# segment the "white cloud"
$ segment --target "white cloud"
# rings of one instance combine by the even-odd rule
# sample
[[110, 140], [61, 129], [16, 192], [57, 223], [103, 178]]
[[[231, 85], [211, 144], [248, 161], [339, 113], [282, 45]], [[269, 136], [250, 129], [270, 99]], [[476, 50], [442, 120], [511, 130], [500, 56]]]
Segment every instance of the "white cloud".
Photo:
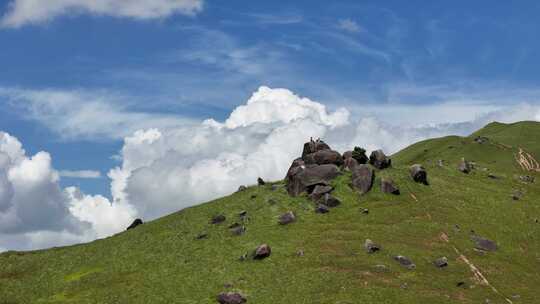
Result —
[[524, 105], [506, 107], [496, 112], [486, 114], [463, 121], [443, 124], [418, 124], [425, 119], [410, 112], [409, 120], [413, 122], [408, 125], [393, 125], [372, 117], [360, 115], [354, 121], [347, 109], [328, 110], [323, 104], [295, 95], [290, 90], [261, 87], [245, 104], [236, 108], [224, 122], [208, 120], [197, 126], [175, 128], [153, 129], [138, 132], [126, 138], [121, 154], [123, 165], [110, 171], [109, 176], [112, 180], [112, 194], [116, 201], [129, 202], [144, 218], [152, 219], [186, 207], [231, 193], [241, 184], [254, 184], [257, 177], [272, 180], [282, 179], [293, 158], [301, 153], [303, 143], [311, 137], [322, 137], [338, 151], [350, 149], [357, 144], [370, 150], [381, 148], [390, 154], [412, 143], [426, 138], [451, 134], [465, 135], [493, 120], [510, 121], [534, 118], [540, 111], [538, 106]]
[[40, 90], [26, 90], [0, 87], [0, 96], [6, 97], [9, 104], [17, 110], [21, 110], [24, 118], [37, 121], [56, 133], [64, 139], [120, 139], [138, 130], [153, 127], [168, 127], [188, 124], [192, 121], [174, 115], [155, 113], [146, 113], [129, 110], [129, 102], [123, 97], [107, 92], [88, 92], [80, 90], [66, 91], [50, 89]]
[[72, 187], [64, 190], [59, 187], [59, 174], [52, 166], [52, 160], [50, 154], [46, 152], [39, 152], [32, 156], [27, 156], [20, 143], [15, 137], [0, 131], [0, 247], [11, 249], [31, 249], [70, 244], [77, 242], [87, 241], [106, 236], [120, 231], [128, 225], [135, 215], [135, 211], [121, 202], [112, 204], [105, 197], [84, 195], [77, 189]]
[[76, 171], [68, 170], [63, 170], [58, 172], [60, 177], [77, 178], [92, 179], [96, 179], [101, 178], [101, 172], [92, 170], [80, 170]]
[[348, 19], [343, 19], [339, 20], [338, 24], [338, 28], [339, 28], [342, 30], [354, 33], [357, 33], [361, 31], [361, 29], [357, 22], [351, 19], [350, 19], [346, 18]]
[[12, 0], [8, 5], [8, 10], [1, 20], [0, 25], [7, 27], [20, 27], [24, 25], [45, 23], [63, 15], [71, 15], [83, 13], [94, 15], [129, 18], [142, 20], [164, 18], [168, 17], [174, 14], [194, 15], [203, 9], [203, 0], [49, 0], [45, 1], [41, 0]]

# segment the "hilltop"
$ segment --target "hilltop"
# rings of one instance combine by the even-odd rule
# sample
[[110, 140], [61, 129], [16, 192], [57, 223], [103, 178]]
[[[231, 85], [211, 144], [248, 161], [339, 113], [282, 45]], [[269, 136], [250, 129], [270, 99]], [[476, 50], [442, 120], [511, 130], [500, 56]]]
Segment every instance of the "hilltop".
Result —
[[[375, 177], [372, 188], [362, 196], [350, 185], [353, 173], [346, 170], [330, 182], [333, 190], [330, 194], [341, 202], [326, 213], [316, 213], [317, 205], [304, 193], [292, 197], [285, 180], [250, 186], [228, 196], [174, 213], [108, 238], [86, 244], [28, 252], [8, 252], [0, 255], [0, 303], [217, 303], [216, 296], [222, 292], [239, 292], [251, 303], [533, 303], [538, 297], [540, 258], [540, 170], [536, 161], [540, 156], [540, 122], [521, 122], [512, 124], [492, 123], [467, 137], [450, 136], [418, 142], [391, 156], [391, 168], [374, 169]], [[428, 185], [415, 182], [408, 173], [412, 164], [421, 164], [427, 172]], [[261, 243], [271, 246], [271, 256], [255, 261], [250, 255]], [[399, 195], [381, 192], [381, 179], [392, 180], [399, 189]], [[493, 241], [497, 249], [480, 250], [475, 242], [479, 238]], [[277, 222], [287, 211], [292, 211], [296, 219], [291, 224], [281, 225]], [[381, 249], [369, 254], [364, 247], [367, 238], [376, 243]], [[416, 267], [405, 267], [394, 259], [398, 255], [408, 257]], [[437, 267], [433, 262], [443, 257], [447, 258], [447, 267]], [[467, 163], [468, 175], [457, 169], [464, 158]]]

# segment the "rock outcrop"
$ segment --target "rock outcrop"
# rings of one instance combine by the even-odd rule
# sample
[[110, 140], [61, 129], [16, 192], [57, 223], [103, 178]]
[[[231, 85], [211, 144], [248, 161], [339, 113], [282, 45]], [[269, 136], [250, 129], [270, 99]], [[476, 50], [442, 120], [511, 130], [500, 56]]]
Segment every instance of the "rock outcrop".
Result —
[[396, 195], [398, 195], [400, 194], [400, 190], [399, 189], [392, 179], [388, 178], [382, 178], [381, 181], [381, 191], [384, 193], [388, 193]]
[[369, 158], [369, 163], [378, 169], [383, 169], [387, 168], [391, 166], [391, 159], [385, 155], [383, 151], [381, 150], [377, 150], [372, 152]]
[[138, 218], [136, 219], [128, 226], [126, 230], [129, 230], [134, 228], [138, 226], [143, 224], [143, 223], [142, 219]]

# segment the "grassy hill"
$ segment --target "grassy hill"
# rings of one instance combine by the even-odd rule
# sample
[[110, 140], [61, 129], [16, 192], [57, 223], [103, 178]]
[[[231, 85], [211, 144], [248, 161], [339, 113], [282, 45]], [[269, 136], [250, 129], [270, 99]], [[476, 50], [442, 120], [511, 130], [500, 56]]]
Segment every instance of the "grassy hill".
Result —
[[[377, 172], [375, 186], [368, 194], [360, 196], [349, 187], [350, 172], [333, 181], [334, 193], [343, 203], [326, 214], [317, 214], [307, 197], [289, 198], [282, 181], [264, 186], [253, 186], [244, 191], [172, 214], [109, 238], [81, 245], [30, 252], [8, 252], [0, 255], [0, 303], [216, 303], [216, 294], [225, 291], [238, 291], [245, 295], [248, 303], [351, 303], [487, 303], [538, 303], [540, 294], [540, 173], [525, 172], [515, 159], [521, 148], [540, 160], [540, 123], [522, 122], [513, 124], [492, 123], [468, 137], [451, 136], [418, 142], [392, 156], [393, 167]], [[470, 237], [471, 230], [498, 243], [498, 251], [485, 253], [475, 250]], [[428, 171], [429, 186], [413, 183], [408, 174], [408, 166], [414, 163], [422, 163]], [[267, 259], [242, 261], [238, 258], [263, 243], [270, 244], [273, 253]], [[244, 209], [250, 218], [244, 235], [234, 236], [227, 227], [240, 220], [238, 215]], [[402, 191], [400, 196], [381, 193], [379, 182], [385, 176], [392, 177]], [[278, 216], [290, 209], [297, 214], [297, 222], [283, 226], [277, 223]], [[475, 169], [469, 174], [460, 173], [456, 166], [462, 157], [475, 162]], [[417, 266], [409, 271], [392, 259], [396, 255], [408, 256]], [[362, 248], [367, 237], [381, 245], [382, 250], [372, 255]], [[209, 223], [210, 217], [221, 213], [227, 217], [226, 222], [215, 226]], [[443, 256], [448, 257], [448, 267], [440, 269], [433, 265], [433, 260]], [[525, 174], [536, 176], [536, 183], [523, 183], [518, 177]], [[513, 200], [512, 195], [516, 190], [522, 193], [521, 199]], [[476, 267], [486, 281], [473, 273], [470, 267]], [[482, 144], [474, 140], [480, 136], [489, 139]], [[207, 238], [196, 239], [202, 233], [207, 233]], [[499, 178], [488, 178], [489, 172]], [[299, 250], [304, 252], [303, 256], [296, 255]]]

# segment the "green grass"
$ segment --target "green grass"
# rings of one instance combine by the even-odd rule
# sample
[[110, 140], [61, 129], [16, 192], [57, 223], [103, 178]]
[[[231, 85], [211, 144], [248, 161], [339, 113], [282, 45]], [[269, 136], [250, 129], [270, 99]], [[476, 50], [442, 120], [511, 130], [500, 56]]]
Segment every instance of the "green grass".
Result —
[[[0, 303], [216, 303], [215, 296], [221, 291], [241, 291], [251, 303], [484, 303], [487, 298], [493, 303], [505, 303], [504, 296], [516, 303], [535, 303], [540, 295], [540, 222], [540, 200], [539, 173], [535, 184], [523, 184], [516, 178], [523, 173], [514, 161], [519, 146], [540, 159], [540, 123], [523, 122], [509, 125], [494, 123], [466, 138], [453, 136], [419, 142], [392, 156], [393, 168], [378, 172], [374, 188], [366, 195], [360, 196], [349, 188], [350, 174], [345, 174], [334, 180], [335, 196], [342, 200], [342, 204], [327, 214], [315, 214], [313, 204], [304, 197], [290, 198], [279, 180], [279, 189], [273, 192], [270, 185], [250, 187], [245, 191], [178, 212], [109, 238], [75, 246], [28, 252], [8, 252], [0, 255]], [[469, 236], [470, 229], [499, 243], [499, 251], [483, 254], [475, 251]], [[263, 242], [272, 246], [272, 256], [262, 261], [239, 261], [239, 257]], [[468, 266], [459, 259], [454, 246], [478, 267], [500, 295], [475, 280]], [[422, 163], [428, 171], [429, 186], [415, 183], [408, 177], [408, 166], [414, 163]], [[245, 235], [233, 236], [226, 227], [239, 220], [238, 213], [246, 209], [250, 218]], [[399, 196], [381, 193], [379, 183], [382, 176], [392, 177], [402, 190]], [[286, 226], [277, 225], [277, 216], [291, 209], [297, 214], [297, 222]], [[467, 175], [457, 171], [457, 163], [462, 157], [475, 162], [477, 169]], [[410, 257], [417, 266], [414, 271], [403, 268], [391, 258], [399, 254]], [[367, 237], [383, 246], [381, 251], [370, 255], [363, 250], [363, 243]], [[442, 255], [448, 257], [449, 267], [436, 269], [431, 262]], [[209, 225], [210, 218], [217, 213], [225, 214], [228, 221], [219, 225]], [[473, 139], [478, 135], [490, 137], [490, 143], [476, 144]], [[510, 196], [515, 189], [525, 193], [521, 200], [513, 201]], [[195, 240], [202, 231], [208, 233], [208, 239]], [[450, 237], [448, 244], [439, 237], [444, 231]], [[375, 268], [380, 264], [388, 266], [386, 272]], [[445, 167], [437, 166], [438, 159], [445, 159]], [[302, 258], [295, 254], [300, 248], [306, 253]], [[488, 179], [489, 171], [501, 179]], [[368, 208], [371, 213], [362, 215], [361, 208]], [[467, 282], [465, 287], [455, 286], [460, 281]]]

